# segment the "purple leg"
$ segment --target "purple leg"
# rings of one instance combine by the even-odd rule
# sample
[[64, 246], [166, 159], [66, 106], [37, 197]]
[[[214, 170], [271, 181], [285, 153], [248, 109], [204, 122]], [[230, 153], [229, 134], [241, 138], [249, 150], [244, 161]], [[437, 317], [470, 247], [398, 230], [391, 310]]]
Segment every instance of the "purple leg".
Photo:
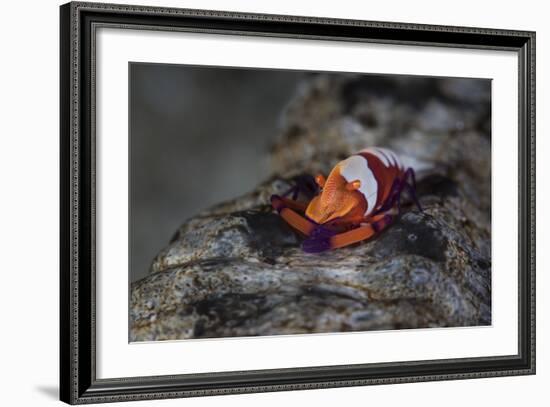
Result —
[[[401, 199], [403, 190], [406, 189], [411, 198], [421, 212], [423, 211], [416, 194], [416, 183], [414, 171], [412, 168], [408, 168], [405, 172], [403, 177], [401, 180], [397, 179], [394, 182], [390, 191], [389, 197], [383, 206], [378, 209], [374, 214], [375, 215], [389, 210], [395, 205], [397, 204], [398, 214], [401, 214]], [[407, 182], [407, 181], [410, 176], [412, 185]]]
[[395, 180], [390, 191], [389, 197], [385, 203], [385, 204], [376, 211], [373, 215], [375, 215], [386, 211], [392, 208], [398, 199], [402, 191], [403, 185], [401, 184], [403, 184], [399, 179], [395, 179]]
[[404, 183], [404, 187], [406, 188], [409, 195], [415, 204], [418, 208], [420, 212], [423, 212], [423, 210], [417, 197], [417, 195], [414, 187], [407, 183]]
[[298, 198], [299, 193], [304, 194], [308, 199], [312, 199], [318, 192], [318, 187], [313, 176], [307, 175], [301, 175], [294, 178], [293, 180], [295, 184], [288, 190], [281, 195], [286, 197], [292, 193], [292, 199], [295, 200]]
[[400, 191], [398, 195], [397, 201], [398, 215], [402, 214], [401, 213], [401, 204], [402, 190], [404, 186], [404, 184], [403, 184]]
[[[414, 169], [409, 167], [405, 172], [402, 180], [401, 187], [399, 194], [400, 195], [398, 201], [399, 212], [400, 212], [401, 194], [404, 189], [406, 189], [410, 197], [421, 212], [423, 212], [422, 208], [417, 197], [416, 190], [416, 181]], [[411, 183], [407, 182], [410, 177]]]
[[377, 233], [386, 227], [391, 223], [393, 222], [394, 218], [395, 217], [389, 214], [385, 214], [383, 218], [383, 219], [380, 220], [371, 224], [372, 227]]
[[405, 171], [403, 179], [406, 181], [410, 176], [412, 183], [411, 181], [412, 186], [416, 192], [417, 185], [416, 187], [416, 182], [415, 173], [413, 168], [410, 167]]
[[286, 198], [290, 195], [292, 194], [292, 199], [295, 200], [296, 200], [298, 192], [299, 192], [297, 186], [295, 185], [293, 186], [283, 193], [280, 195]]

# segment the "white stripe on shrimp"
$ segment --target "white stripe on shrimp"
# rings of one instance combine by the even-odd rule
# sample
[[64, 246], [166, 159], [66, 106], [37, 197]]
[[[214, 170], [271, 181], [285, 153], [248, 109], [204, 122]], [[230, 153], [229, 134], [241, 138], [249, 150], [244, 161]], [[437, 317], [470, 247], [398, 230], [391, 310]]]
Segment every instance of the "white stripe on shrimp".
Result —
[[340, 163], [340, 173], [348, 183], [358, 180], [360, 181], [360, 188], [357, 190], [362, 193], [367, 202], [367, 208], [365, 214], [365, 216], [371, 213], [376, 203], [378, 188], [378, 183], [371, 169], [369, 168], [367, 160], [365, 157], [358, 155], [353, 155]]

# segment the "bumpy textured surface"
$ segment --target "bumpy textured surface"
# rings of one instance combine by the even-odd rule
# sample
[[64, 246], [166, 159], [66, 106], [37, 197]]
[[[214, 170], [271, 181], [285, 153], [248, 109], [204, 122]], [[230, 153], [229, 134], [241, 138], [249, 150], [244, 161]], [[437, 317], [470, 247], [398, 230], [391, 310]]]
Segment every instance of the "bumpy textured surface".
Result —
[[[317, 75], [301, 87], [285, 112], [283, 130], [272, 151], [273, 177], [246, 195], [232, 201], [222, 203], [186, 221], [178, 230], [170, 243], [154, 260], [150, 275], [131, 285], [130, 336], [132, 341], [346, 331], [484, 325], [491, 324], [490, 157], [490, 85], [488, 81], [472, 82], [456, 79], [433, 80], [420, 78]], [[373, 145], [386, 146], [399, 153], [404, 162], [417, 170], [419, 198], [424, 208], [424, 213], [407, 204], [400, 219], [374, 239], [342, 249], [315, 255], [304, 253], [300, 247], [301, 238], [272, 211], [269, 205], [270, 194], [286, 191], [296, 176], [328, 171], [339, 160], [364, 147]]]

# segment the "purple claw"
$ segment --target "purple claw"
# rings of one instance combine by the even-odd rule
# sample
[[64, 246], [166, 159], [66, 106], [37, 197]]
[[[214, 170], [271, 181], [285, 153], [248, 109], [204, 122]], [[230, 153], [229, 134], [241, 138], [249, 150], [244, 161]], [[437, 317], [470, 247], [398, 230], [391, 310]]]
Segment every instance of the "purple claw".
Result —
[[336, 234], [336, 233], [320, 225], [315, 228], [308, 239], [304, 240], [302, 244], [302, 248], [305, 252], [310, 253], [319, 253], [331, 249], [330, 238]]

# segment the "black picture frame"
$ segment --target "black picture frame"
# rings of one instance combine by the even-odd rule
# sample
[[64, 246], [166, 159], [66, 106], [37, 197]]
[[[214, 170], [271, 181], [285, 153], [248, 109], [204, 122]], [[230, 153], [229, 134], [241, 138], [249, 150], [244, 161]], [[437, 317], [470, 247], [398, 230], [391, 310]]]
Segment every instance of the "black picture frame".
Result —
[[[73, 2], [60, 6], [60, 113], [61, 181], [60, 304], [60, 399], [71, 404], [91, 403], [319, 388], [531, 374], [535, 374], [535, 32], [350, 20], [119, 5]], [[507, 356], [330, 366], [232, 372], [104, 379], [96, 379], [95, 308], [95, 167], [94, 120], [95, 104], [94, 37], [96, 27], [108, 25], [131, 29], [170, 30], [342, 41], [350, 41], [514, 51], [519, 55], [519, 234], [518, 238], [519, 250], [519, 350], [518, 354]]]

